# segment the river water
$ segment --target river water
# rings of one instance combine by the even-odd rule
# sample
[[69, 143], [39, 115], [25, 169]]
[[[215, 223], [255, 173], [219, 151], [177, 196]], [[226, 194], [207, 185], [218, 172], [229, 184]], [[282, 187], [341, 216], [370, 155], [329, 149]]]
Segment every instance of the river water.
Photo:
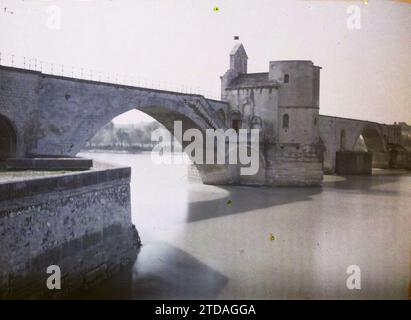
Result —
[[[85, 153], [80, 155], [100, 161], [130, 166], [132, 170], [131, 189], [132, 217], [143, 243], [134, 265], [86, 294], [86, 298], [168, 299], [407, 299], [411, 270], [411, 173], [404, 171], [375, 170], [373, 177], [351, 177], [325, 176], [323, 186], [319, 188], [262, 188], [235, 186], [209, 186], [187, 180], [187, 165], [164, 164], [159, 165], [152, 162], [149, 154]], [[354, 264], [356, 283], [360, 283], [361, 289], [347, 289], [347, 268]]]

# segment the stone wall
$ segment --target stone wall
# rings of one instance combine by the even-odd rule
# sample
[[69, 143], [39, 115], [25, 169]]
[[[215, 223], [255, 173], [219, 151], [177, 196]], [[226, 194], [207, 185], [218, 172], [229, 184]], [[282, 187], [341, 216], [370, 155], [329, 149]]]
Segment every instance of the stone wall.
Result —
[[[0, 298], [17, 297], [32, 298], [68, 296], [79, 290], [91, 286], [118, 271], [121, 267], [134, 261], [139, 243], [138, 235], [131, 221], [130, 194], [130, 168], [111, 168], [58, 175], [0, 184]], [[47, 290], [46, 280], [49, 275], [45, 271], [49, 265], [58, 265], [61, 270], [61, 290]]]
[[280, 144], [266, 145], [266, 167], [266, 184], [272, 186], [319, 186], [322, 184], [323, 176], [323, 166], [318, 155], [318, 151], [314, 145], [307, 145], [293, 144]]
[[242, 128], [252, 128], [252, 119], [255, 117], [261, 118], [263, 135], [267, 139], [273, 141], [278, 134], [278, 91], [276, 88], [268, 87], [261, 87], [259, 88], [245, 88], [226, 90], [226, 100], [230, 102], [231, 109], [241, 113], [241, 118]]
[[[279, 93], [279, 107], [306, 107], [319, 108], [318, 93], [319, 95], [319, 69], [310, 61], [270, 61], [269, 66], [269, 80], [277, 81], [282, 84]], [[289, 82], [285, 83], [284, 77], [286, 73], [289, 77]]]

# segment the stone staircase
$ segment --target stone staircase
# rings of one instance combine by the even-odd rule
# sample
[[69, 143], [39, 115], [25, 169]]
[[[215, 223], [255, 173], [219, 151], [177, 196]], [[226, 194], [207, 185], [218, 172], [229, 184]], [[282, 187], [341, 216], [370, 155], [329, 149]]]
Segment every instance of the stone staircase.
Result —
[[183, 101], [189, 107], [198, 115], [213, 129], [224, 129], [224, 125], [218, 117], [217, 113], [212, 109], [212, 107], [204, 97], [200, 97], [196, 96], [198, 97], [193, 97], [189, 100], [185, 98]]

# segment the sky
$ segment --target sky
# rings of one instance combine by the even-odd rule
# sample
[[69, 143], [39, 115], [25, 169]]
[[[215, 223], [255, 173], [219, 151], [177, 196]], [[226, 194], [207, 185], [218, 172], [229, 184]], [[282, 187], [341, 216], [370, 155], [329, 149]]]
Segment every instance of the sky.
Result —
[[[321, 67], [320, 114], [390, 123], [401, 121], [411, 123], [411, 3], [386, 0], [368, 0], [368, 5], [360, 1], [304, 0], [76, 0], [0, 0], [0, 40], [1, 64], [10, 64], [12, 54], [14, 66], [22, 65], [26, 56], [26, 66], [38, 68], [41, 60], [44, 73], [53, 64], [54, 71], [79, 76], [82, 68], [83, 78], [91, 69], [92, 76], [113, 82], [119, 81], [157, 88], [201, 93], [215, 98], [220, 96], [220, 77], [228, 67], [230, 49], [236, 44], [232, 36], [239, 36], [249, 56], [248, 72], [268, 72], [269, 60], [311, 60]], [[150, 120], [148, 116], [136, 111], [116, 118], [117, 123], [133, 123]], [[354, 4], [360, 13], [358, 28], [350, 29], [347, 25], [348, 20], [352, 21], [353, 14], [348, 8]]]

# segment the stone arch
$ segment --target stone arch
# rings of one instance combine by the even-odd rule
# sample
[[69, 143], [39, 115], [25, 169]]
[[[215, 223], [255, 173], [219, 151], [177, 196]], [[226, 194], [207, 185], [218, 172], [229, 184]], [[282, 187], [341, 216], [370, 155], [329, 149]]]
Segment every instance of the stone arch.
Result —
[[4, 116], [0, 115], [0, 162], [5, 160], [16, 156], [16, 148], [17, 138], [16, 131], [10, 121]]
[[374, 125], [367, 125], [363, 127], [356, 133], [355, 140], [352, 149], [353, 149], [359, 138], [362, 136], [366, 145], [368, 151], [371, 152], [375, 151], [374, 152], [378, 151], [382, 152], [387, 150], [386, 147], [384, 139], [378, 127]]
[[290, 116], [286, 113], [287, 114], [283, 114], [282, 119], [282, 128], [284, 129], [288, 129], [289, 127]]
[[172, 133], [174, 128], [174, 121], [181, 121], [183, 126], [183, 131], [188, 129], [195, 128], [203, 132], [207, 129], [213, 128], [208, 118], [200, 113], [192, 102], [185, 103], [181, 100], [161, 99], [149, 99], [143, 103], [135, 103], [140, 105], [120, 106], [106, 108], [103, 115], [96, 117], [83, 117], [72, 131], [74, 132], [68, 140], [77, 142], [70, 150], [69, 155], [76, 155], [86, 143], [90, 139], [105, 125], [117, 116], [134, 109], [142, 112], [150, 116], [156, 120]]
[[[71, 140], [80, 141], [70, 150], [73, 155], [77, 154], [86, 143], [105, 125], [117, 116], [134, 109], [142, 112], [152, 117], [161, 124], [174, 136], [174, 121], [181, 121], [182, 125], [182, 133], [189, 129], [197, 129], [201, 131], [205, 140], [205, 130], [210, 129], [214, 129], [215, 124], [211, 123], [212, 119], [216, 118], [208, 116], [198, 110], [198, 105], [194, 105], [199, 101], [186, 101], [178, 99], [175, 100], [155, 99], [131, 108], [117, 108], [105, 109], [110, 112], [104, 113], [104, 117], [91, 118], [85, 122], [83, 121], [75, 131], [76, 136], [72, 137]], [[210, 169], [203, 165], [194, 164], [198, 171], [203, 182], [206, 183], [209, 176], [210, 178]], [[189, 142], [185, 142], [176, 137], [184, 148]], [[83, 128], [88, 126], [88, 131]], [[190, 154], [188, 154], [191, 160], [193, 160]], [[216, 111], [214, 116], [219, 115]], [[226, 129], [225, 126], [221, 129]]]
[[352, 148], [354, 150], [357, 143], [362, 135], [367, 151], [372, 153], [372, 168], [388, 168], [390, 160], [389, 153], [387, 149], [386, 144], [380, 129], [375, 125], [365, 125], [359, 130], [355, 136], [356, 137]]

